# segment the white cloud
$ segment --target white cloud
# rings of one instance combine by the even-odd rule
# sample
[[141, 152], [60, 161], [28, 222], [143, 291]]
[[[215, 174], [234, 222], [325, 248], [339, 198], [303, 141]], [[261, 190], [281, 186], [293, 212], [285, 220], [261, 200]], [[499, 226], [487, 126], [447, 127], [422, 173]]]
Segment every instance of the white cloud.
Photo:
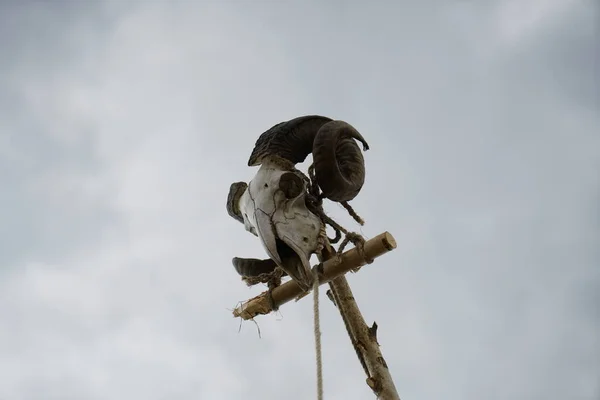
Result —
[[507, 1], [497, 2], [494, 12], [494, 24], [501, 41], [506, 45], [514, 44], [543, 29], [553, 22], [560, 18], [561, 14], [577, 3], [577, 0], [509, 0]]

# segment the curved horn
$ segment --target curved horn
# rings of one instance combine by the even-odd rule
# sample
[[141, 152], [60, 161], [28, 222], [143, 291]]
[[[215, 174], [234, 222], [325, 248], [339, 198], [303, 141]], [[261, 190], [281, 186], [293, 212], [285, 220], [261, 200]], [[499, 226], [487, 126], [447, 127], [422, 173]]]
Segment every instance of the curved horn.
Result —
[[364, 159], [360, 150], [354, 139], [362, 142], [364, 151], [369, 149], [368, 144], [359, 132], [349, 124], [343, 121], [335, 121], [326, 117], [315, 115], [309, 115], [296, 118], [286, 122], [279, 123], [262, 134], [258, 139], [248, 162], [249, 167], [261, 164], [265, 157], [274, 155], [288, 160], [295, 164], [303, 162], [308, 154], [312, 152], [316, 179], [325, 197], [331, 200], [340, 202], [352, 200], [360, 191], [364, 183], [365, 176]]
[[333, 120], [326, 117], [315, 115], [309, 115], [295, 118], [291, 120], [274, 125], [273, 127], [261, 134], [256, 143], [248, 162], [248, 166], [256, 166], [261, 164], [264, 157], [274, 155], [281, 157], [290, 161], [295, 164], [303, 162], [308, 154], [312, 153], [314, 139], [319, 129], [328, 122]]
[[343, 121], [331, 121], [322, 126], [315, 138], [313, 146], [313, 158], [316, 179], [325, 197], [333, 201], [341, 202], [352, 200], [360, 191], [365, 181], [365, 169], [363, 155], [354, 139], [359, 140], [363, 145], [364, 152], [369, 149], [368, 144], [359, 132], [349, 124]]
[[[262, 274], [269, 273], [273, 272], [278, 265], [271, 259], [266, 259], [240, 258], [236, 257], [232, 259], [232, 263], [235, 269], [239, 275], [246, 277], [256, 277]], [[285, 272], [282, 274], [286, 275]]]
[[228, 214], [233, 218], [237, 220], [242, 223], [244, 223], [243, 217], [239, 209], [239, 200], [248, 187], [247, 183], [243, 182], [235, 182], [231, 184], [227, 199], [227, 203], [226, 205]]

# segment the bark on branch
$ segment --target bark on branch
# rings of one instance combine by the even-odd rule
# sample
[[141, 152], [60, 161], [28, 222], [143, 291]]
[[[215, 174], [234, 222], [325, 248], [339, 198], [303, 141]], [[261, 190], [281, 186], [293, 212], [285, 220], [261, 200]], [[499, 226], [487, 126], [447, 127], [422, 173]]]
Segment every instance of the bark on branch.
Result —
[[[274, 289], [271, 293], [272, 299], [272, 303], [268, 296], [268, 292], [264, 292], [257, 296], [247, 301], [233, 310], [234, 317], [240, 317], [245, 320], [251, 319], [259, 315], [263, 315], [268, 314], [273, 311], [273, 306], [278, 307], [296, 298], [303, 293], [299, 286], [293, 281], [290, 280]], [[347, 272], [367, 264], [356, 248], [353, 248], [343, 253], [340, 258], [339, 263], [335, 256], [323, 262], [323, 272], [320, 280], [320, 284], [324, 284], [343, 275]], [[367, 259], [374, 259], [396, 248], [396, 241], [389, 232], [385, 232], [365, 242], [364, 247], [364, 252]]]
[[342, 317], [352, 344], [367, 376], [366, 382], [376, 396], [380, 400], [400, 400], [399, 396], [385, 360], [380, 349], [377, 339], [377, 325], [375, 321], [371, 327], [367, 325], [361, 313], [347, 280], [344, 276], [341, 276], [330, 282], [330, 285], [336, 305]]
[[[379, 400], [400, 400], [399, 396], [385, 360], [381, 352], [377, 338], [378, 326], [375, 321], [371, 327], [367, 325], [361, 313], [348, 282], [345, 276], [340, 276], [328, 283], [331, 288], [328, 292], [328, 296], [339, 311], [354, 349], [367, 377], [366, 382]], [[328, 242], [322, 253], [321, 261], [325, 261], [335, 256], [335, 252]]]

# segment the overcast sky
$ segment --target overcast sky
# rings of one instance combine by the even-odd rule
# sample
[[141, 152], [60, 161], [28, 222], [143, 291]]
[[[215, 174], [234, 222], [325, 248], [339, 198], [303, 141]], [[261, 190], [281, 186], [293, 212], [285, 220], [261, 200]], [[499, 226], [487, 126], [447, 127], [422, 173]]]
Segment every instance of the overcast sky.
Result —
[[[403, 400], [557, 399], [596, 400], [600, 397], [600, 97], [597, 1], [555, 0], [352, 2], [330, 1], [275, 2], [67, 1], [3, 2], [0, 6], [0, 400], [313, 399], [316, 393], [311, 297], [283, 306], [280, 313], [256, 318], [262, 338], [251, 321], [240, 324], [229, 312], [237, 303], [263, 291], [263, 287], [246, 288], [232, 268], [231, 257], [266, 257], [259, 241], [226, 213], [225, 202], [231, 181], [250, 180], [257, 169], [246, 164], [258, 135], [276, 123], [305, 114], [320, 114], [352, 123], [368, 141], [366, 185], [353, 204], [367, 222], [361, 231], [370, 238], [388, 229], [397, 239], [398, 249], [348, 277], [366, 319], [378, 321], [381, 348]], [[337, 311], [323, 295], [322, 316], [325, 399], [373, 399]], [[359, 229], [338, 204], [326, 203], [326, 209], [352, 230]]]

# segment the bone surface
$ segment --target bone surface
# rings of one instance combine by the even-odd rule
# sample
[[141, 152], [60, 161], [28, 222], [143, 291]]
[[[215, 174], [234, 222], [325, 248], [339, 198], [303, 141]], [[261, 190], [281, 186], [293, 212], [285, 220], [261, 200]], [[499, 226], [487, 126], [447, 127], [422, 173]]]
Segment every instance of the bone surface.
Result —
[[316, 251], [322, 222], [320, 218], [308, 209], [305, 201], [307, 193], [306, 183], [296, 171], [291, 171], [275, 159], [266, 158], [243, 194], [240, 198], [238, 207], [242, 215], [245, 229], [258, 236], [262, 245], [269, 257], [305, 290], [311, 287], [312, 281], [310, 258]]

